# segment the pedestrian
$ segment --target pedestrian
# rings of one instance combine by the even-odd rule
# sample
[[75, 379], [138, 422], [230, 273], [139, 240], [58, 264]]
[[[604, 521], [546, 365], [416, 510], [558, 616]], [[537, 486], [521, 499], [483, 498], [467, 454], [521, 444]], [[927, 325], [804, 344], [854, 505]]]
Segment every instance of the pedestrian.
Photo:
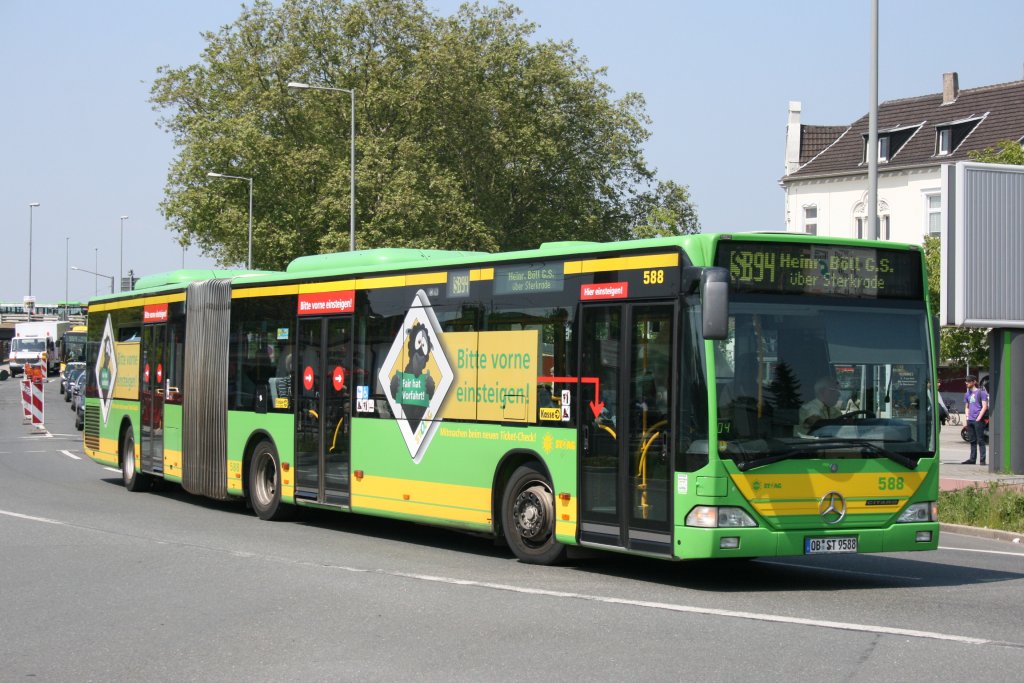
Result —
[[971, 443], [969, 459], [961, 464], [974, 464], [978, 462], [982, 465], [986, 465], [986, 445], [984, 439], [984, 419], [988, 416], [989, 402], [989, 396], [985, 389], [978, 386], [977, 377], [969, 374], [966, 378], [967, 389], [964, 399], [966, 409], [968, 441]]

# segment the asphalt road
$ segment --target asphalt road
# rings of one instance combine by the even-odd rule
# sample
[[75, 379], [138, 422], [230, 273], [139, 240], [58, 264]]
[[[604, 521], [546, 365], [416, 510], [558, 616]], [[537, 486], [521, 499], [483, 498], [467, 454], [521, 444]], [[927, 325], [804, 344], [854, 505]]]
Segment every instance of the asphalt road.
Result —
[[47, 388], [49, 437], [34, 435], [21, 423], [17, 382], [0, 382], [0, 680], [94, 681], [181, 680], [522, 680], [530, 677], [565, 680], [890, 680], [941, 679], [1019, 680], [1024, 661], [1024, 548], [1008, 543], [946, 533], [937, 552], [728, 562], [671, 563], [607, 554], [587, 554], [556, 568], [525, 566], [485, 539], [397, 522], [325, 513], [305, 514], [295, 523], [262, 523], [239, 504], [206, 501], [172, 487], [160, 492], [129, 494], [117, 474], [85, 458], [72, 419], [53, 382]]

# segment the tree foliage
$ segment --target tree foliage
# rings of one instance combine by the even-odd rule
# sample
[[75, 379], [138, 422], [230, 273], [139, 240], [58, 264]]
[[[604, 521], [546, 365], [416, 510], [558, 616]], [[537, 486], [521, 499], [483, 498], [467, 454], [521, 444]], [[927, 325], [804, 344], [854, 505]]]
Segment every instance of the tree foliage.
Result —
[[996, 146], [969, 152], [969, 157], [974, 161], [989, 163], [993, 163], [1019, 165], [1024, 165], [1024, 148], [1021, 143], [1012, 139], [999, 141]]
[[290, 81], [355, 90], [357, 247], [397, 246], [492, 251], [535, 247], [543, 241], [578, 239], [605, 241], [653, 234], [679, 234], [700, 229], [687, 188], [670, 181], [658, 183], [641, 150], [649, 136], [643, 98], [632, 92], [615, 101], [601, 69], [592, 69], [571, 42], [533, 41], [534, 25], [520, 20], [515, 7], [466, 4], [451, 18], [431, 15], [420, 0], [284, 0], [278, 4], [256, 0], [232, 24], [204, 34], [206, 45], [199, 62], [182, 68], [161, 67], [150, 94], [155, 109], [164, 112], [159, 124], [172, 134], [178, 151], [169, 171], [163, 211], [171, 229], [223, 263], [238, 263], [246, 252], [248, 184], [206, 178], [209, 171], [254, 178], [254, 263], [261, 268], [280, 268], [297, 255], [348, 249], [350, 102], [347, 92], [288, 91]]

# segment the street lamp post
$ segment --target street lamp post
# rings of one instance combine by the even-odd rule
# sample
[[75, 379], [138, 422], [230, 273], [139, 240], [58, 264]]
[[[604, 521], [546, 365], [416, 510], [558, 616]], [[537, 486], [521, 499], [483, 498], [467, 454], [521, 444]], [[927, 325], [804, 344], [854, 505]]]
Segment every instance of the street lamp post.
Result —
[[344, 92], [350, 94], [350, 251], [356, 251], [355, 228], [355, 111], [355, 89], [350, 89], [322, 86], [317, 86], [296, 82], [290, 82], [287, 88], [295, 90], [305, 90], [309, 89], [329, 91]]
[[120, 255], [119, 278], [121, 291], [123, 291], [123, 227], [124, 221], [130, 218], [126, 215], [120, 216]]
[[31, 298], [32, 292], [32, 252], [33, 216], [33, 209], [40, 206], [40, 202], [29, 202], [30, 213], [29, 246], [28, 271], [29, 273], [28, 294]]
[[69, 249], [70, 237], [66, 237], [66, 254], [65, 277], [65, 288], [64, 311], [64, 319], [65, 321], [69, 320], [68, 304], [69, 296]]
[[106, 278], [110, 280], [111, 294], [115, 293], [114, 292], [114, 276], [102, 274], [94, 271], [81, 268], [72, 265], [69, 269], [95, 275], [94, 276]]
[[253, 253], [253, 235], [252, 231], [253, 209], [253, 178], [240, 176], [231, 175], [214, 172], [208, 172], [207, 176], [211, 178], [236, 179], [248, 181], [249, 187], [249, 210], [248, 235], [247, 269], [252, 269]]

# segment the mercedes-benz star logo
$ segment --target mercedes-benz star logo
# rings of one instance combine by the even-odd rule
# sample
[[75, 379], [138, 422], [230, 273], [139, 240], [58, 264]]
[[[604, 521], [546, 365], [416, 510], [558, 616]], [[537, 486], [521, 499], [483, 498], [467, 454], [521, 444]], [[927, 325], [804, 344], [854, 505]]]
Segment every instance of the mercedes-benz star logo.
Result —
[[820, 515], [827, 524], [833, 525], [838, 523], [845, 517], [846, 509], [846, 502], [843, 496], [836, 491], [830, 491], [821, 498], [818, 509]]

